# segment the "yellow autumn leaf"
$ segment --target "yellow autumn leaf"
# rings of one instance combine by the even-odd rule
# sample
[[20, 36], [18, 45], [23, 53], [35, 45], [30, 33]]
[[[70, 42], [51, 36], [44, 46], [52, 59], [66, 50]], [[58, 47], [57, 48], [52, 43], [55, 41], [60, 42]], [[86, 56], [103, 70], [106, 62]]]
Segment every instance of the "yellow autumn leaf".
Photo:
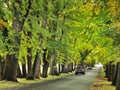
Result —
[[95, 7], [95, 14], [98, 15], [100, 10], [99, 10], [98, 6], [96, 9]]
[[90, 10], [94, 10], [93, 9], [94, 4], [90, 2], [88, 2], [85, 6], [86, 9], [92, 11]]
[[2, 18], [1, 20], [0, 18], [0, 29], [2, 29], [4, 27], [3, 22]]

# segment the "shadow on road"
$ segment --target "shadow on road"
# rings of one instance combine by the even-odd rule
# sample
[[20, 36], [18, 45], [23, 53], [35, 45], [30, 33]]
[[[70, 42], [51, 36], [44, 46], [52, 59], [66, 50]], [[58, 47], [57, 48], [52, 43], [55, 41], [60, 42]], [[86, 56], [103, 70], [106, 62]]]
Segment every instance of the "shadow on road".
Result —
[[44, 82], [36, 83], [32, 84], [23, 86], [21, 87], [17, 87], [6, 89], [3, 90], [89, 90], [89, 89], [93, 83], [96, 77], [96, 75], [97, 77], [99, 73], [99, 69], [97, 68], [92, 69], [94, 70], [87, 70], [85, 75], [77, 75], [73, 74], [65, 76], [64, 77], [52, 80], [42, 81]]

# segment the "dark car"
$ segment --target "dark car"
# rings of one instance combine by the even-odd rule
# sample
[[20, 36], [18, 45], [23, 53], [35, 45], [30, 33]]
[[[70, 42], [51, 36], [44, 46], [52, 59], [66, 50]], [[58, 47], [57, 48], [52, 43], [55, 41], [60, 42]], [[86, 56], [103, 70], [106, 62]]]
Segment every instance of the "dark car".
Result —
[[75, 75], [77, 75], [81, 74], [85, 75], [85, 68], [81, 66], [78, 66], [75, 71]]

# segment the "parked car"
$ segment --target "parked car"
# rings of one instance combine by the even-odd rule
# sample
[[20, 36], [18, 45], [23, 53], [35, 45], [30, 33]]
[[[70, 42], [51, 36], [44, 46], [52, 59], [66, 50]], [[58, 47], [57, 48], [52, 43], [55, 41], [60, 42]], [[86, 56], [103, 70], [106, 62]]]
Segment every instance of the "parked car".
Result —
[[77, 75], [81, 74], [85, 75], [85, 68], [82, 66], [78, 66], [75, 70], [75, 75]]
[[96, 63], [94, 66], [94, 67], [99, 68], [103, 68], [103, 65], [100, 63]]
[[92, 70], [93, 69], [92, 66], [87, 66], [87, 70]]

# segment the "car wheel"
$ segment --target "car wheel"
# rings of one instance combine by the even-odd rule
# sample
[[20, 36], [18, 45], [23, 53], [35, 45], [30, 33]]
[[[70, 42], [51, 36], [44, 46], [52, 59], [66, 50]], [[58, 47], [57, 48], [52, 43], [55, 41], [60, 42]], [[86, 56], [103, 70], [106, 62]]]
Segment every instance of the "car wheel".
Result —
[[76, 75], [79, 73], [75, 72], [75, 76]]
[[85, 75], [85, 72], [83, 72], [83, 75]]

